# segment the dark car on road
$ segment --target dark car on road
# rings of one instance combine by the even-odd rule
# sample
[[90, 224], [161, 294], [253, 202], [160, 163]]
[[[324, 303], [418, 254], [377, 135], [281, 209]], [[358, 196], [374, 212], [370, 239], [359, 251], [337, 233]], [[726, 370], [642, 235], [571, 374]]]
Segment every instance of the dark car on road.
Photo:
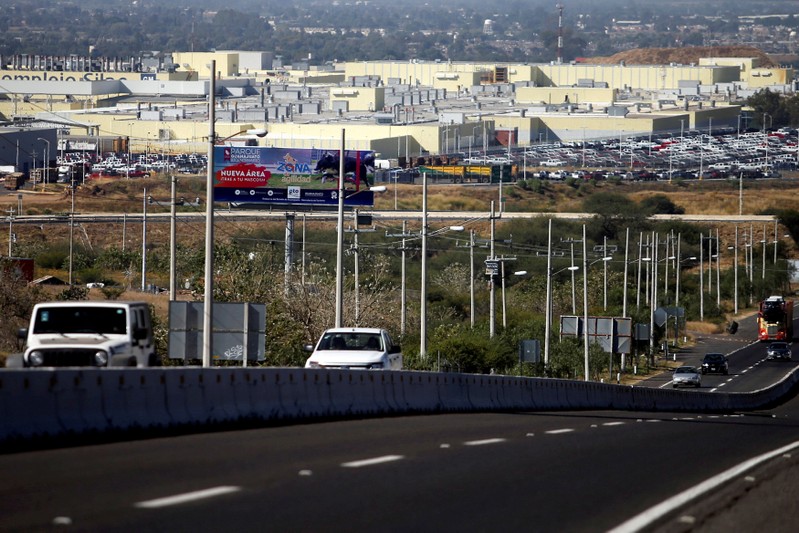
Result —
[[785, 360], [790, 361], [792, 358], [791, 349], [789, 344], [785, 342], [774, 342], [769, 345], [767, 349], [767, 359], [772, 360]]
[[715, 373], [719, 373], [727, 375], [729, 371], [728, 366], [728, 359], [723, 353], [707, 353], [702, 360], [701, 369], [702, 374]]

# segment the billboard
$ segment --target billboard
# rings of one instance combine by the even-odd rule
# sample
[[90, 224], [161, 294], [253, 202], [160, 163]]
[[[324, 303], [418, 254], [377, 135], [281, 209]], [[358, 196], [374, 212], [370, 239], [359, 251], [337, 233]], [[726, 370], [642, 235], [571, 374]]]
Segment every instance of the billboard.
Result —
[[[212, 346], [213, 350], [212, 357], [214, 361], [231, 360], [242, 361], [246, 353], [248, 361], [259, 362], [265, 360], [266, 310], [265, 304], [249, 303], [231, 303], [213, 302]], [[172, 301], [169, 305], [169, 326], [168, 355], [170, 359], [195, 360], [203, 358], [204, 326], [204, 302]]]
[[615, 353], [630, 353], [631, 349], [632, 327], [632, 320], [628, 317], [601, 317], [589, 316], [586, 329], [583, 316], [571, 316], [561, 315], [560, 320], [560, 338], [569, 337], [574, 337], [581, 339], [587, 328], [589, 343], [598, 343], [604, 351]]
[[[338, 176], [340, 168], [340, 150], [275, 148], [259, 147], [215, 146], [214, 151], [214, 201], [239, 204], [272, 206], [276, 205], [338, 206]], [[344, 205], [349, 206], [372, 206], [374, 197], [368, 188], [374, 178], [375, 153], [371, 151], [346, 150], [344, 154], [345, 184], [345, 194]]]

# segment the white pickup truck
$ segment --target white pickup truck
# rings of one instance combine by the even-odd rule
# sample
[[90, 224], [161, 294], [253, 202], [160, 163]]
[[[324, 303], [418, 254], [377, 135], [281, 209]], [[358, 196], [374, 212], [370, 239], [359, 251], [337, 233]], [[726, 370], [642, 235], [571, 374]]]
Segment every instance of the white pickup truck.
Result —
[[356, 327], [327, 329], [315, 345], [309, 344], [304, 347], [305, 351], [312, 352], [305, 365], [306, 368], [321, 368], [402, 370], [403, 358], [399, 344], [394, 344], [388, 332], [384, 329]]
[[24, 353], [9, 356], [6, 365], [10, 367], [46, 367], [87, 366], [94, 367], [127, 366], [145, 367], [158, 365], [160, 361], [156, 354], [149, 306], [144, 302], [104, 301], [62, 301], [35, 304], [29, 327], [19, 329], [18, 336], [26, 341]]

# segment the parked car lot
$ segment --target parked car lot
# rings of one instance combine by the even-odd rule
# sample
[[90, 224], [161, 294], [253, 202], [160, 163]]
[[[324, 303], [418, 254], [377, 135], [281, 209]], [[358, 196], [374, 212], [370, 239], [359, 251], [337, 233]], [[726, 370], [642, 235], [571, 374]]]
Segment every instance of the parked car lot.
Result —
[[706, 132], [690, 131], [668, 135], [607, 139], [582, 142], [558, 142], [533, 144], [514, 155], [515, 163], [529, 167], [548, 167], [560, 165], [585, 169], [623, 169], [635, 171], [626, 179], [725, 179], [741, 176], [742, 171], [744, 178], [779, 178], [781, 170], [792, 170], [799, 167], [798, 138], [791, 132], [754, 131], [742, 132], [716, 130], [711, 136]]

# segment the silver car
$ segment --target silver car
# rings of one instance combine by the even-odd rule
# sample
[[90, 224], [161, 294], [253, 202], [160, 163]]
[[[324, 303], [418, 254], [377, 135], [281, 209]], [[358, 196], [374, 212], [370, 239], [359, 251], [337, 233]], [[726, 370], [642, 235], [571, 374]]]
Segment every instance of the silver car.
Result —
[[681, 366], [674, 371], [672, 380], [673, 388], [677, 388], [679, 386], [692, 386], [698, 388], [701, 386], [701, 375], [699, 370], [693, 366]]

